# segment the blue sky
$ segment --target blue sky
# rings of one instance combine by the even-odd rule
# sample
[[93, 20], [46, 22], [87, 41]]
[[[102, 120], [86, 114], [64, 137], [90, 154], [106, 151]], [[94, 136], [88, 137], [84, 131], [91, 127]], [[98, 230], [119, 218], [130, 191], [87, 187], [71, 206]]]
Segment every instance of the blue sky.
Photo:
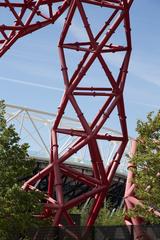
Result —
[[[58, 57], [57, 43], [59, 37], [59, 33], [63, 23], [63, 17], [53, 27], [53, 25], [25, 37], [25, 38], [18, 40], [14, 46], [0, 59], [0, 79], [1, 83], [0, 98], [4, 99], [8, 103], [34, 108], [51, 112], [56, 112], [63, 92], [63, 82]], [[129, 135], [135, 137], [136, 135], [135, 129], [137, 120], [140, 119], [145, 119], [147, 113], [151, 111], [156, 111], [159, 109], [160, 95], [160, 49], [159, 45], [160, 41], [160, 30], [159, 26], [160, 22], [159, 12], [160, 6], [160, 2], [156, 0], [135, 0], [131, 12], [132, 39], [133, 45], [133, 50], [126, 84], [125, 93], [126, 110]], [[80, 39], [85, 36], [82, 30], [78, 18], [75, 23], [74, 23], [70, 34], [73, 39], [78, 37]], [[115, 61], [110, 63], [113, 67], [118, 65], [118, 58], [115, 58]], [[92, 25], [96, 26], [97, 18], [92, 18]], [[116, 129], [116, 123], [113, 121], [110, 127]], [[4, 21], [6, 16], [0, 17], [0, 24]], [[95, 78], [96, 71], [91, 73]], [[71, 61], [70, 65], [74, 65], [73, 61]]]

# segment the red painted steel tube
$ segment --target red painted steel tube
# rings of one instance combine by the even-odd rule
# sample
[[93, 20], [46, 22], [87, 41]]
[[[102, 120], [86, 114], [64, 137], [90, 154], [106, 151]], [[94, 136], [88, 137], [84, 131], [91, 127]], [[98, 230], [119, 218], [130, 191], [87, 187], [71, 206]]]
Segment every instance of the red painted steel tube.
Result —
[[[9, 34], [9, 36], [7, 32], [7, 38], [0, 47], [0, 57], [2, 57], [6, 52], [17, 40], [18, 39], [30, 33], [55, 22], [64, 12], [68, 7], [69, 5], [69, 1], [65, 0], [67, 1], [62, 2], [62, 4], [58, 11], [53, 13], [53, 17], [51, 18], [50, 18], [34, 23], [27, 24], [31, 21], [31, 15], [24, 25], [25, 26], [19, 25], [18, 25], [16, 21], [15, 25], [10, 26], [4, 25], [6, 24], [0, 25], [0, 34], [2, 30], [3, 31], [12, 30]], [[24, 4], [18, 6], [21, 8], [21, 13], [20, 13], [19, 17], [21, 20], [29, 7], [30, 10], [31, 6], [30, 5]], [[15, 6], [14, 3], [10, 3], [13, 8]], [[43, 6], [44, 2], [45, 1], [41, 1], [42, 4]], [[35, 3], [36, 3], [35, 1], [34, 4], [32, 6], [35, 7]], [[37, 10], [37, 12], [39, 11], [39, 7]], [[32, 14], [34, 18], [34, 14], [32, 12]], [[47, 4], [47, 0], [46, 2], [45, 4]], [[5, 7], [8, 7], [6, 6], [8, 5], [4, 6]], [[3, 6], [0, 6], [1, 7], [3, 7]], [[19, 32], [14, 32], [17, 31]]]
[[102, 7], [110, 8], [119, 10], [123, 10], [123, 8], [120, 4], [116, 5], [111, 3], [110, 4], [108, 0], [108, 3], [103, 1], [104, 2], [101, 2], [93, 0], [83, 0], [81, 1], [89, 4], [91, 4], [96, 5]]
[[[135, 177], [133, 169], [137, 167], [136, 166], [130, 162], [128, 165], [128, 174], [126, 184], [124, 199], [126, 212], [133, 209], [138, 205], [142, 206], [141, 207], [145, 206], [143, 204], [143, 200], [141, 200], [137, 199], [135, 192], [136, 186], [134, 183], [134, 179]], [[150, 237], [146, 234], [148, 233], [144, 233], [142, 228], [141, 227], [142, 224], [144, 224], [144, 220], [139, 216], [135, 217], [130, 217], [130, 219], [127, 215], [125, 219], [126, 225], [133, 225], [135, 226], [134, 230], [135, 236], [137, 240], [142, 238], [140, 237], [142, 237], [145, 239], [150, 240]], [[133, 157], [136, 151], [136, 147], [137, 145], [136, 140], [132, 140], [131, 150], [130, 155], [131, 159]], [[148, 207], [148, 212], [151, 211], [157, 216], [160, 217], [160, 212], [149, 206]]]
[[39, 172], [27, 181], [25, 183], [23, 186], [23, 188], [25, 188], [26, 189], [29, 184], [32, 185], [33, 185], [39, 180], [46, 176], [49, 172], [50, 170], [53, 166], [52, 164], [49, 164], [47, 167]]
[[103, 204], [104, 200], [106, 196], [106, 191], [104, 191], [100, 192], [99, 194], [97, 194], [93, 205], [90, 212], [89, 216], [87, 220], [87, 226], [92, 226], [94, 223]]
[[[135, 198], [135, 194], [134, 189], [135, 191], [135, 186], [133, 182], [134, 174], [132, 170], [131, 172], [131, 168], [132, 168], [136, 167], [130, 163], [129, 162], [128, 171], [128, 175], [126, 183], [125, 196], [124, 194], [125, 205], [126, 211], [128, 211], [134, 208], [136, 204], [140, 204], [140, 202]], [[140, 239], [145, 236], [144, 235], [142, 228], [141, 230], [142, 219], [138, 217], [133, 217], [129, 218], [127, 217], [126, 216], [125, 221], [127, 225], [131, 225], [135, 226], [134, 231], [135, 239]], [[132, 140], [130, 156], [132, 158], [134, 155], [136, 151], [136, 140]], [[146, 239], [148, 239], [146, 235], [145, 238]]]
[[[58, 0], [54, 1], [50, 0], [26, 1], [19, 3], [18, 1], [11, 2], [8, 0], [0, 4], [0, 8], [7, 8], [17, 21], [11, 25], [0, 24], [0, 32], [1, 36], [0, 43], [0, 57], [20, 38], [30, 33], [53, 23], [67, 10], [67, 13], [63, 29], [61, 33], [58, 48], [62, 74], [65, 87], [65, 91], [58, 109], [57, 115], [51, 131], [51, 141], [50, 164], [24, 184], [23, 188], [27, 190], [36, 190], [35, 185], [37, 181], [48, 175], [48, 187], [47, 200], [43, 216], [48, 217], [52, 215], [53, 219], [53, 225], [58, 226], [62, 225], [62, 219], [66, 219], [68, 224], [74, 225], [74, 222], [69, 212], [70, 208], [76, 206], [90, 198], [94, 199], [91, 209], [91, 214], [86, 221], [86, 225], [90, 226], [94, 223], [106, 196], [126, 146], [128, 139], [127, 127], [124, 104], [123, 94], [129, 63], [132, 45], [131, 41], [129, 11], [133, 0], [108, 0], [100, 2], [96, 0], [68, 0], [62, 1]], [[93, 172], [93, 176], [90, 176], [66, 165], [65, 162], [70, 157], [85, 146], [88, 147], [88, 151], [90, 162]], [[90, 190], [82, 195], [67, 201], [64, 198], [62, 179], [62, 175], [67, 176], [88, 186]], [[108, 9], [106, 19], [96, 36], [94, 36], [87, 15], [86, 8], [86, 4], [94, 5], [97, 7], [103, 7]], [[89, 123], [86, 117], [87, 112], [83, 112], [77, 100], [77, 96], [85, 96], [89, 98], [94, 96], [104, 98], [104, 103], [93, 117], [92, 123]], [[77, 11], [83, 23], [85, 31], [88, 37], [87, 41], [66, 43], [68, 35]], [[92, 67], [94, 62], [98, 60], [102, 70], [105, 74], [105, 78], [104, 85], [97, 87], [96, 84], [91, 87], [89, 81], [81, 86], [84, 77]], [[98, 142], [99, 140], [108, 141], [119, 141], [119, 146], [108, 166], [105, 166], [102, 157]], [[61, 128], [60, 125], [63, 115], [70, 103], [81, 124], [81, 129], [69, 129]], [[110, 133], [102, 134], [101, 130], [104, 124], [108, 123], [108, 119], [116, 107], [118, 110], [118, 117], [121, 129], [121, 137]], [[117, 79], [115, 78], [111, 71], [104, 55], [111, 54], [115, 54], [120, 51], [124, 51], [124, 56]], [[68, 63], [66, 60], [67, 53], [65, 47], [70, 51], [79, 50], [82, 55], [81, 61], [77, 62], [77, 66], [71, 77], [68, 75]], [[61, 156], [59, 150], [59, 141], [61, 133], [78, 138], [69, 149], [67, 147]], [[124, 33], [126, 37], [126, 43], [118, 45], [111, 43], [113, 34], [117, 31], [121, 24], [124, 23]], [[55, 13], [51, 7], [58, 2], [60, 6]], [[44, 6], [48, 8], [48, 15], [43, 13], [40, 8]], [[126, 198], [127, 206], [132, 206], [133, 197], [130, 202]], [[29, 9], [29, 14], [24, 23], [23, 19]], [[132, 194], [133, 190], [132, 185], [127, 193]], [[35, 20], [38, 15], [40, 21], [36, 22]], [[15, 8], [19, 8], [19, 14], [18, 15]]]
[[60, 166], [61, 170], [63, 173], [64, 174], [67, 176], [74, 178], [76, 181], [76, 179], [82, 182], [87, 185], [92, 187], [96, 187], [97, 185], [101, 185], [101, 184], [100, 180], [97, 179], [93, 177], [89, 176], [85, 174], [83, 174], [72, 168], [65, 165], [66, 164], [61, 164]]
[[65, 205], [65, 208], [68, 209], [72, 208], [77, 205], [81, 203], [82, 202], [83, 202], [89, 198], [94, 196], [99, 193], [105, 191], [106, 187], [107, 186], [102, 185], [104, 186], [100, 186], [91, 190], [92, 191], [89, 191], [80, 196], [68, 201]]

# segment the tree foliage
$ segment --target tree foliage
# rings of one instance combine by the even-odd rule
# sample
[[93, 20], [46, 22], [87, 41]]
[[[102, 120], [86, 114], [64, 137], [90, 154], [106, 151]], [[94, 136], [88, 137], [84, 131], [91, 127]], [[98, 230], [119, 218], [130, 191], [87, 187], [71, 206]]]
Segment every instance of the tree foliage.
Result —
[[123, 225], [124, 223], [124, 214], [123, 209], [117, 209], [115, 212], [111, 213], [111, 211], [105, 207], [101, 208], [101, 209], [97, 219], [96, 218], [96, 222], [95, 225], [100, 226], [110, 226]]
[[134, 179], [136, 187], [136, 195], [138, 199], [142, 200], [143, 204], [144, 204], [144, 208], [137, 206], [134, 210], [134, 215], [142, 216], [145, 220], [151, 223], [160, 223], [160, 218], [156, 217], [153, 213], [153, 211], [148, 211], [149, 207], [160, 211], [160, 153], [160, 111], [156, 115], [152, 112], [147, 115], [147, 121], [137, 121], [137, 129], [138, 134], [137, 143], [137, 150], [135, 155], [132, 160], [136, 167], [133, 171], [135, 172], [135, 179]]
[[[113, 209], [112, 204], [109, 202], [111, 201], [107, 201], [105, 205], [101, 208], [94, 225], [97, 226], [110, 226], [123, 225], [124, 223], [124, 216], [125, 214], [123, 209]], [[90, 204], [84, 208], [78, 208], [76, 207], [71, 210], [70, 213], [75, 214], [79, 214], [80, 216], [81, 222], [81, 226], [85, 226], [86, 220], [87, 219], [90, 212]]]
[[32, 216], [42, 211], [41, 199], [43, 198], [43, 194], [36, 192], [26, 192], [22, 191], [21, 187], [23, 183], [23, 179], [27, 177], [32, 175], [32, 172], [35, 165], [35, 161], [28, 158], [28, 144], [19, 144], [20, 139], [13, 125], [7, 126], [5, 118], [5, 106], [3, 101], [0, 101], [0, 240], [9, 240], [20, 239], [30, 227], [38, 227], [41, 222]]

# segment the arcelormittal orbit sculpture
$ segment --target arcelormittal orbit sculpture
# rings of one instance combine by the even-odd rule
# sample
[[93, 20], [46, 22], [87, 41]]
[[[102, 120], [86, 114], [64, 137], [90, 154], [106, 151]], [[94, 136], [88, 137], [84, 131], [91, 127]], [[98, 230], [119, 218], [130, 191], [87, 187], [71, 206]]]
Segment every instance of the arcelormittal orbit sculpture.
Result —
[[[70, 209], [90, 199], [92, 203], [89, 216], [86, 220], [86, 226], [93, 225], [105, 198], [128, 141], [128, 139], [123, 94], [125, 83], [131, 52], [131, 43], [129, 11], [132, 4], [133, 0], [47, 0], [18, 0], [20, 1], [0, 0], [1, 17], [6, 22], [0, 23], [0, 54], [1, 58], [11, 46], [20, 38], [35, 31], [55, 22], [60, 16], [66, 13], [66, 17], [60, 37], [58, 48], [65, 89], [51, 133], [51, 144], [50, 161], [49, 165], [26, 182], [23, 187], [27, 191], [35, 189], [35, 183], [48, 175], [48, 191], [46, 203], [44, 207], [44, 218], [53, 215], [54, 220], [53, 225], [58, 226], [64, 218], [70, 226], [75, 224], [69, 212]], [[93, 172], [93, 176], [86, 175], [65, 164], [65, 161], [87, 145], [88, 149], [88, 155], [92, 165]], [[63, 195], [62, 175], [68, 176], [90, 187], [89, 191], [66, 202]], [[119, 142], [119, 146], [108, 166], [105, 166], [100, 149], [99, 150], [98, 141], [115, 141]], [[100, 132], [103, 125], [108, 123], [108, 119], [116, 109], [118, 113], [118, 119], [121, 130], [121, 136], [113, 135]], [[95, 114], [91, 122], [90, 124], [86, 117], [87, 113], [81, 110], [84, 108], [79, 103], [79, 97], [89, 102], [91, 98], [96, 97], [96, 100], [103, 99], [103, 103], [95, 113], [95, 107], [92, 106], [93, 110], [92, 115]], [[69, 106], [76, 115], [81, 125], [80, 129], [61, 128], [61, 121], [64, 113]], [[70, 32], [74, 20], [78, 14], [84, 27], [87, 41], [81, 41], [75, 42], [71, 39]], [[84, 78], [95, 64], [93, 63], [98, 63], [100, 67], [96, 71], [102, 71], [105, 75], [103, 85], [101, 81], [98, 83]], [[59, 155], [59, 139], [62, 134], [76, 138], [71, 147]], [[111, 72], [109, 65], [109, 60], [113, 54], [115, 56], [121, 56], [121, 61], [117, 61], [115, 68], [119, 64], [119, 69], [116, 75]], [[94, 19], [94, 25], [98, 24], [99, 20], [106, 18], [102, 25], [95, 33], [90, 25]], [[82, 57], [80, 60], [68, 58], [67, 54], [74, 52]], [[71, 61], [77, 64], [72, 74], [70, 71], [69, 63]], [[93, 18], [89, 19], [88, 16], [92, 12], [88, 9], [92, 9]], [[8, 20], [10, 16], [14, 23]], [[122, 39], [120, 32], [125, 36]], [[54, 7], [58, 5], [57, 11]], [[117, 41], [122, 43], [116, 44]]]

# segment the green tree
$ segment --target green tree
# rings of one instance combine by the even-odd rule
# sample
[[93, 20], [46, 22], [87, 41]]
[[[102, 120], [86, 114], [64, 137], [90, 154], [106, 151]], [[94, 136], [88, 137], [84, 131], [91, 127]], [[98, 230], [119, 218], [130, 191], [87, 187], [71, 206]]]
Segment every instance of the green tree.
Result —
[[154, 223], [160, 223], [160, 218], [155, 216], [154, 211], [148, 211], [149, 208], [152, 208], [156, 210], [160, 210], [160, 193], [159, 195], [160, 187], [160, 111], [156, 115], [152, 112], [147, 115], [147, 121], [137, 121], [137, 129], [138, 134], [137, 143], [137, 150], [135, 155], [132, 160], [136, 167], [133, 171], [135, 172], [135, 177], [134, 181], [136, 186], [136, 191], [135, 193], [138, 199], [140, 199], [144, 205], [144, 207], [138, 206], [131, 212], [135, 216], [142, 216], [147, 222]]
[[29, 146], [26, 144], [19, 145], [19, 141], [20, 139], [13, 125], [7, 126], [5, 118], [5, 106], [4, 101], [0, 101], [0, 240], [9, 240], [20, 239], [20, 236], [24, 236], [28, 229], [32, 227], [37, 227], [41, 225], [41, 221], [32, 216], [42, 211], [42, 207], [41, 200], [43, 197], [43, 193], [33, 192], [26, 192], [22, 191], [21, 187], [23, 183], [23, 179], [28, 176], [31, 176], [33, 169], [35, 165], [35, 161], [29, 158], [27, 151]]
[[[116, 209], [115, 211], [111, 211], [113, 208], [110, 202], [108, 201], [105, 205], [105, 206], [101, 208], [97, 218], [94, 225], [97, 226], [108, 226], [123, 225], [124, 223], [124, 211], [121, 207], [121, 209]], [[78, 208], [76, 207], [71, 210], [70, 213], [75, 214], [79, 214], [81, 219], [81, 226], [84, 226], [87, 218], [90, 212], [90, 206], [88, 206], [84, 209]]]
[[98, 217], [97, 217], [95, 225], [100, 226], [111, 226], [120, 225], [124, 225], [124, 214], [123, 209], [118, 209], [114, 212], [111, 214], [110, 210], [106, 209], [108, 208], [103, 207], [100, 211]]

